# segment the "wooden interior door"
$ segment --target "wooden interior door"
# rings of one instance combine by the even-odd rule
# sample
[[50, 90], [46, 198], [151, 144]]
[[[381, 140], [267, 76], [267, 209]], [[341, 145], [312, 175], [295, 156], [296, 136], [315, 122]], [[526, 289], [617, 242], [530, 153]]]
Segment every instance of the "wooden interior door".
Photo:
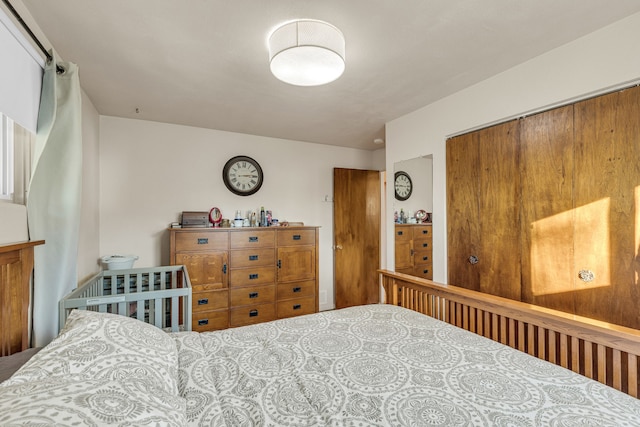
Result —
[[377, 271], [380, 264], [380, 171], [334, 168], [334, 226], [335, 308], [341, 308], [379, 302], [380, 289]]
[[640, 328], [640, 311], [637, 307], [640, 297], [638, 274], [640, 267], [639, 247], [640, 165], [640, 88], [636, 87], [586, 100], [575, 104], [575, 202], [574, 268], [572, 274], [576, 283], [575, 301], [581, 315], [634, 328]]
[[522, 247], [522, 301], [571, 313], [575, 312], [573, 293], [574, 289], [573, 266], [573, 241], [574, 217], [572, 200], [574, 181], [573, 106], [568, 106], [526, 117], [521, 124], [521, 147], [520, 151], [522, 204], [521, 223]]

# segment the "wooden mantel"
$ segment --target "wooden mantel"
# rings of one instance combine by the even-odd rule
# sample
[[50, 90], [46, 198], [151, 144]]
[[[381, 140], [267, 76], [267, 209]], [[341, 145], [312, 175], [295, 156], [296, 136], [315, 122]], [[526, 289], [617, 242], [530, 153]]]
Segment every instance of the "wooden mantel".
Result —
[[30, 283], [34, 265], [34, 247], [45, 243], [42, 239], [37, 241], [29, 241], [0, 245], [0, 325], [0, 356], [7, 356], [25, 350], [29, 347], [29, 319]]

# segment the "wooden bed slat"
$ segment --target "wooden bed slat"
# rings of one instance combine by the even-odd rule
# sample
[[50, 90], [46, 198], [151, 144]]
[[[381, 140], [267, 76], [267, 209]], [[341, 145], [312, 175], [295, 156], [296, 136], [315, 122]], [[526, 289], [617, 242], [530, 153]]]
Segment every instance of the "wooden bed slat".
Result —
[[379, 270], [388, 303], [411, 309], [501, 343], [539, 358], [561, 366], [615, 388], [637, 398], [639, 391], [640, 331], [537, 306], [452, 286], [440, 284], [429, 280], [385, 270]]

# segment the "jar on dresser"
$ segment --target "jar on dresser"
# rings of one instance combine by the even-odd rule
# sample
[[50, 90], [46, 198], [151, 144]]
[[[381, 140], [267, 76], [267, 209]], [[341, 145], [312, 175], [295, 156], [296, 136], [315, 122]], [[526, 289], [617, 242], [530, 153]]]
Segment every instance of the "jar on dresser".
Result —
[[197, 331], [207, 331], [251, 324], [310, 313], [318, 312], [318, 253], [319, 227], [294, 227], [260, 228], [170, 228], [170, 261], [172, 265], [184, 265], [189, 275], [192, 287], [192, 330]]

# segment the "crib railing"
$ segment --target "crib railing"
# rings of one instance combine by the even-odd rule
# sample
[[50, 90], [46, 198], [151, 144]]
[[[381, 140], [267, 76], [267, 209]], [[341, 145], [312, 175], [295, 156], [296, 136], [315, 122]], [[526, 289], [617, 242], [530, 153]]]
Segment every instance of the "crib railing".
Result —
[[429, 280], [385, 270], [379, 270], [386, 296], [386, 303], [402, 306], [435, 318], [499, 342], [608, 385], [637, 398], [639, 394], [640, 331], [537, 306], [448, 285], [439, 284]]

